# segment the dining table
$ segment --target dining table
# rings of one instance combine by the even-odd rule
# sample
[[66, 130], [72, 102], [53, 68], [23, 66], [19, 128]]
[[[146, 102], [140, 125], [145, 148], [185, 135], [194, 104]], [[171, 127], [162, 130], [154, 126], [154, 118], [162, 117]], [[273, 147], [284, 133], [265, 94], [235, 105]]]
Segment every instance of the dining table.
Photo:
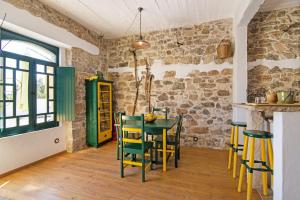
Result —
[[[149, 132], [154, 132], [158, 134], [162, 134], [163, 142], [162, 153], [163, 151], [163, 170], [164, 172], [167, 171], [167, 136], [168, 130], [172, 129], [177, 123], [178, 119], [176, 118], [169, 118], [167, 119], [157, 119], [153, 122], [145, 122], [144, 126], [144, 130], [146, 133]], [[130, 124], [132, 125], [132, 121]], [[126, 125], [123, 126], [126, 127]]]

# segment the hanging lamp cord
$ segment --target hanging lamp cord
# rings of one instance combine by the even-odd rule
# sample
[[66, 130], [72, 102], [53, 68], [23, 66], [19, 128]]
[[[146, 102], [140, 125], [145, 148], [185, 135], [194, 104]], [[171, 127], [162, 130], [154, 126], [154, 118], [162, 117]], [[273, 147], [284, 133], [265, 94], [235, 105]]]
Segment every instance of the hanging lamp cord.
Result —
[[138, 9], [140, 13], [140, 40], [142, 40], [141, 28], [142, 24], [141, 17], [141, 13], [143, 10], [142, 6], [141, 8], [140, 6]]

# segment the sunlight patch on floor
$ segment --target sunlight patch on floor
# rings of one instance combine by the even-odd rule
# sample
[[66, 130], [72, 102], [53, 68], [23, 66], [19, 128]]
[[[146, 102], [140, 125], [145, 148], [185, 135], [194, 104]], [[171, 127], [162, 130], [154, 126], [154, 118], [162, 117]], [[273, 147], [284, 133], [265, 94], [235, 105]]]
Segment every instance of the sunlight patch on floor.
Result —
[[0, 190], [2, 188], [10, 182], [11, 181], [6, 181], [6, 182], [0, 185]]

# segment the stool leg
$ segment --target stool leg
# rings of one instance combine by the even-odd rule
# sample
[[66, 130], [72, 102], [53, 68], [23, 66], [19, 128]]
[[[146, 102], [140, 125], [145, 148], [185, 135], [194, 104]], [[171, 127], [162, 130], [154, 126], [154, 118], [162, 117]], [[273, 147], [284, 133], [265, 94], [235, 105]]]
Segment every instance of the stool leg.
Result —
[[[244, 164], [242, 163], [241, 165], [239, 179], [238, 188], [238, 192], [241, 192], [243, 180], [244, 175], [246, 168]], [[248, 142], [249, 137], [245, 135], [244, 136], [244, 143], [243, 150], [242, 159], [243, 161], [247, 159]]]
[[237, 148], [238, 150], [238, 138], [239, 130], [238, 126], [235, 126], [234, 139], [234, 148], [235, 146], [234, 154], [233, 169], [233, 178], [236, 178], [236, 169], [237, 163], [238, 153]]
[[[262, 172], [262, 177], [263, 189], [263, 193], [265, 196], [268, 195], [267, 177], [267, 172]], [[263, 139], [261, 139], [261, 158], [262, 162], [265, 162], [266, 164], [266, 155], [265, 144], [265, 140]], [[262, 166], [263, 169], [266, 169], [266, 167]]]
[[231, 129], [230, 142], [229, 154], [228, 163], [228, 170], [232, 169], [231, 168], [232, 158], [233, 149], [232, 146], [234, 142], [234, 128], [232, 125]]
[[[268, 155], [269, 159], [270, 167], [273, 171], [274, 168], [273, 167], [273, 152], [272, 143], [271, 139], [268, 139], [267, 141], [268, 151]], [[273, 174], [271, 177], [271, 183], [273, 186]]]
[[[247, 178], [247, 200], [251, 200], [252, 190], [253, 173], [252, 169], [251, 171], [249, 171]], [[250, 154], [249, 163], [249, 167], [253, 168], [254, 166], [254, 152], [255, 142], [255, 138], [251, 138], [250, 147]]]

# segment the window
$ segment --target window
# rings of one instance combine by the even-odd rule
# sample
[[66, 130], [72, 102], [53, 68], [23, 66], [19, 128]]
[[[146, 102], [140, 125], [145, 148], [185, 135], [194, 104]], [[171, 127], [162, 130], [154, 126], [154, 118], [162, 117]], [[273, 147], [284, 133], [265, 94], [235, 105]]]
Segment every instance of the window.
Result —
[[0, 137], [17, 134], [56, 126], [59, 124], [56, 120], [56, 101], [55, 88], [56, 71], [58, 56], [58, 48], [2, 29], [1, 34], [2, 50], [0, 56]]

